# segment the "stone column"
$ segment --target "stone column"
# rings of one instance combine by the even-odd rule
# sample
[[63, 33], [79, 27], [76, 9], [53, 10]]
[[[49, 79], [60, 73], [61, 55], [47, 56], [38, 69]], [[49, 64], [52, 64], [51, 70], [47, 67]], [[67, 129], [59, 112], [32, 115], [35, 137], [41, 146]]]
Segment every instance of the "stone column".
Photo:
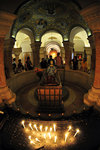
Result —
[[40, 62], [40, 58], [39, 54], [41, 43], [40, 41], [35, 41], [35, 42], [31, 44], [31, 46], [33, 53], [33, 65], [34, 67], [39, 66]]
[[100, 2], [96, 2], [98, 3], [95, 3], [87, 8], [84, 9], [81, 13], [88, 24], [92, 30], [94, 37], [95, 42], [96, 54], [95, 75], [94, 82], [92, 87], [84, 97], [84, 103], [90, 106], [96, 105], [100, 106]]
[[40, 59], [41, 62], [42, 58], [46, 58], [46, 54], [45, 47], [40, 47], [40, 53], [39, 51]]
[[65, 69], [70, 69], [70, 65], [71, 55], [73, 48], [73, 43], [72, 43], [68, 41], [64, 41], [63, 44], [64, 44], [65, 52], [65, 65], [66, 63]]
[[10, 39], [6, 39], [4, 42], [4, 62], [7, 73], [6, 77], [7, 75], [7, 79], [8, 78], [12, 77], [14, 73], [13, 74], [12, 63], [12, 51], [14, 44], [15, 40], [12, 38], [8, 38]]
[[5, 36], [9, 31], [11, 24], [12, 26], [13, 20], [17, 17], [14, 15], [6, 12], [0, 11], [0, 104], [5, 104], [3, 103], [9, 104], [13, 103], [15, 100], [16, 96], [8, 87], [6, 83], [5, 73], [4, 68], [4, 40]]
[[95, 66], [96, 58], [96, 52], [95, 45], [94, 36], [92, 36], [88, 37], [88, 39], [92, 50], [91, 63], [91, 69], [94, 70], [95, 70]]
[[22, 49], [20, 48], [13, 48], [13, 53], [15, 54], [16, 60], [16, 64], [18, 64], [19, 56], [22, 51]]
[[65, 63], [65, 51], [64, 47], [60, 47], [61, 51], [61, 55], [64, 65]]
[[85, 51], [86, 49], [87, 59], [87, 69], [90, 70], [91, 70], [91, 58], [92, 52], [91, 47], [84, 47]]

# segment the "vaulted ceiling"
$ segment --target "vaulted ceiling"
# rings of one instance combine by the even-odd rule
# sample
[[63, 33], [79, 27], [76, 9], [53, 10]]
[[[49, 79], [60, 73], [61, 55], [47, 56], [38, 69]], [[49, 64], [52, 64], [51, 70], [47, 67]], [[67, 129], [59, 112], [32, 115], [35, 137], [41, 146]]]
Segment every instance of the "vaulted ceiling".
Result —
[[[0, 0], [0, 10], [8, 11], [8, 12], [12, 13], [16, 13], [16, 10], [22, 5], [27, 2], [29, 1], [27, 0]], [[95, 2], [100, 1], [100, 0], [61, 0], [66, 3], [68, 1], [72, 1], [81, 9], [82, 9]], [[32, 0], [35, 2], [37, 2], [44, 1], [45, 0]], [[46, 0], [45, 1], [49, 2], [48, 1], [50, 2], [51, 1], [55, 2], [53, 1], [58, 1], [56, 0]]]

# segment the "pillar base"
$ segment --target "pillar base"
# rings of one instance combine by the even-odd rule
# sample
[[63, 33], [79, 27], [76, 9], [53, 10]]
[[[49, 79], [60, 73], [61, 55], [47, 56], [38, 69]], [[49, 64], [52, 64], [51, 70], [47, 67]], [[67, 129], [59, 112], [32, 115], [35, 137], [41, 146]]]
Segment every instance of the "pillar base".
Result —
[[94, 106], [95, 105], [100, 106], [100, 89], [97, 89], [93, 87], [88, 91], [88, 93], [84, 95], [84, 103], [89, 106]]
[[0, 104], [3, 104], [4, 103], [9, 105], [13, 103], [14, 101], [15, 103], [16, 96], [7, 86], [5, 87], [0, 88]]

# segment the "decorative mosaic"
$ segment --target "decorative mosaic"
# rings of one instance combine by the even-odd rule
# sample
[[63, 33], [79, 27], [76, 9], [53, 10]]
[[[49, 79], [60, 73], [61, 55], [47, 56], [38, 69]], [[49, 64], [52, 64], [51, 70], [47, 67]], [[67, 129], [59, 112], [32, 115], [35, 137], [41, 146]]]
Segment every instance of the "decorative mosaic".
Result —
[[43, 0], [44, 1], [36, 0], [32, 0], [28, 2], [21, 7], [19, 9], [17, 13], [18, 17], [15, 22], [12, 29], [12, 33], [11, 33], [13, 37], [16, 37], [17, 32], [21, 29], [23, 28], [27, 28], [31, 29], [35, 36], [35, 38], [38, 34], [39, 40], [43, 34], [44, 33], [49, 30], [53, 30], [58, 31], [63, 37], [69, 37], [69, 34], [72, 28], [76, 26], [80, 26], [84, 28], [88, 34], [90, 31], [87, 25], [81, 16], [80, 16], [78, 8], [71, 2], [66, 2], [58, 0], [52, 1], [54, 0], [47, 0], [49, 1]]

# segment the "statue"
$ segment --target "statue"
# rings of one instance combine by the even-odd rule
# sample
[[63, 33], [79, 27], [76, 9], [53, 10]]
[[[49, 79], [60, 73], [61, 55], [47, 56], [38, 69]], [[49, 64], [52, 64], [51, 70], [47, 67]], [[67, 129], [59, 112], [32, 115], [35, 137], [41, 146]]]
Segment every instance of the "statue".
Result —
[[43, 79], [41, 83], [41, 85], [59, 85], [59, 83], [57, 79], [57, 70], [53, 63], [52, 59], [50, 62], [50, 64], [47, 69], [45, 73], [44, 71]]

